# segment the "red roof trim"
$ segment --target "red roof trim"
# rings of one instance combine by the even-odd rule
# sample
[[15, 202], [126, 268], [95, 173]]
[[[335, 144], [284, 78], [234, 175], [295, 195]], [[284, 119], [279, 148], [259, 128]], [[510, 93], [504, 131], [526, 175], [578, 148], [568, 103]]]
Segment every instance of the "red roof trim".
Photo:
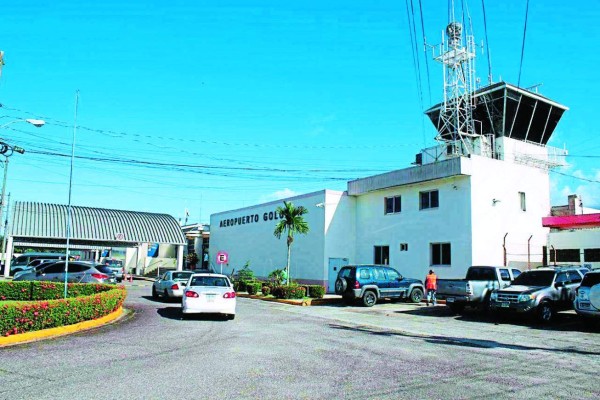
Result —
[[576, 228], [585, 227], [600, 227], [600, 213], [596, 213], [594, 214], [588, 214], [576, 215], [562, 216], [546, 217], [542, 218], [542, 225], [546, 227], [564, 229]]

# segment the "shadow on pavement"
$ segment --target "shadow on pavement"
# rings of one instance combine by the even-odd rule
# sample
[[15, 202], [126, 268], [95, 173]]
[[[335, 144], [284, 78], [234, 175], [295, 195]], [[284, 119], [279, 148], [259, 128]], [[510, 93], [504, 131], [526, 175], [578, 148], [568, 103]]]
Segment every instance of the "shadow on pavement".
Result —
[[453, 318], [460, 321], [465, 321], [496, 325], [507, 324], [525, 327], [531, 329], [554, 331], [572, 331], [590, 333], [599, 332], [600, 323], [594, 326], [593, 324], [586, 325], [584, 320], [575, 314], [566, 312], [560, 312], [555, 315], [554, 320], [547, 324], [539, 322], [534, 314], [501, 314], [489, 312], [484, 312], [473, 309], [466, 309], [460, 314], [456, 314], [447, 307], [423, 307], [415, 309], [395, 311], [398, 314], [410, 315], [439, 318]]
[[159, 297], [156, 299], [155, 299], [150, 295], [143, 295], [145, 296], [141, 296], [141, 298], [154, 302], [159, 303], [180, 303], [181, 301], [181, 299], [175, 299], [171, 298]]
[[191, 320], [219, 321], [224, 321], [225, 317], [220, 314], [188, 314], [184, 317], [181, 312], [181, 308], [177, 306], [178, 307], [168, 307], [157, 309], [157, 313], [162, 317], [167, 319], [178, 320], [184, 320], [182, 319]]
[[334, 324], [328, 324], [333, 329], [346, 330], [361, 333], [383, 336], [393, 336], [420, 339], [430, 343], [464, 347], [488, 349], [500, 348], [514, 350], [530, 351], [535, 350], [563, 353], [573, 353], [585, 355], [600, 355], [600, 352], [589, 351], [574, 349], [572, 347], [566, 348], [549, 348], [523, 345], [504, 343], [492, 340], [475, 339], [439, 336], [433, 335], [417, 335], [404, 332], [385, 330], [364, 326], [359, 326], [353, 327]]

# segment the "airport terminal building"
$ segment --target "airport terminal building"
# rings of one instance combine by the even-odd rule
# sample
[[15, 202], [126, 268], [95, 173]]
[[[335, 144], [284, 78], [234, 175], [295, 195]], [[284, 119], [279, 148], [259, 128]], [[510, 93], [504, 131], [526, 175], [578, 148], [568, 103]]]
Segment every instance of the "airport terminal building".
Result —
[[[549, 228], [542, 225], [542, 218], [550, 214], [550, 194], [549, 169], [564, 165], [565, 150], [550, 148], [547, 144], [567, 107], [537, 93], [505, 82], [496, 82], [480, 87], [474, 71], [475, 46], [473, 37], [465, 33], [460, 23], [452, 22], [446, 27], [444, 43], [433, 50], [433, 59], [444, 67], [444, 101], [424, 111], [436, 128], [438, 146], [421, 150], [410, 167], [351, 181], [344, 192], [325, 190], [285, 199], [310, 210], [306, 217], [311, 232], [296, 237], [292, 247], [290, 273], [292, 279], [325, 285], [331, 293], [340, 265], [363, 263], [389, 264], [406, 276], [423, 279], [432, 267], [440, 277], [462, 277], [470, 265], [507, 265], [526, 268], [541, 264], [545, 259]], [[285, 239], [279, 240], [273, 234], [278, 218], [275, 209], [283, 203], [277, 201], [211, 215], [210, 260], [214, 268], [229, 273], [248, 263], [258, 277], [265, 277], [273, 270], [282, 268], [286, 265], [287, 249]], [[228, 254], [227, 263], [218, 265], [214, 262], [219, 252]]]
[[[481, 116], [489, 120], [488, 124], [482, 124], [483, 133], [469, 138], [443, 137], [444, 131], [439, 129], [442, 139], [439, 146], [422, 150], [417, 154], [413, 166], [348, 182], [346, 192], [325, 190], [284, 199], [309, 210], [305, 216], [310, 228], [309, 234], [296, 236], [292, 247], [290, 272], [291, 278], [307, 283], [323, 284], [331, 293], [340, 266], [347, 264], [369, 263], [388, 264], [405, 276], [423, 279], [431, 267], [441, 277], [462, 277], [470, 265], [510, 265], [524, 269], [543, 263], [549, 228], [542, 226], [542, 218], [550, 214], [550, 196], [549, 169], [562, 164], [565, 151], [545, 146], [566, 107], [537, 94], [502, 82], [480, 90], [478, 100], [495, 112]], [[274, 270], [285, 267], [287, 254], [286, 239], [277, 239], [273, 233], [279, 217], [275, 211], [282, 201], [276, 201], [211, 215], [210, 259], [214, 269], [229, 273], [248, 263], [257, 276], [265, 277]], [[437, 127], [441, 112], [439, 104], [426, 112]], [[216, 252], [226, 252], [229, 260], [223, 266], [216, 263]]]

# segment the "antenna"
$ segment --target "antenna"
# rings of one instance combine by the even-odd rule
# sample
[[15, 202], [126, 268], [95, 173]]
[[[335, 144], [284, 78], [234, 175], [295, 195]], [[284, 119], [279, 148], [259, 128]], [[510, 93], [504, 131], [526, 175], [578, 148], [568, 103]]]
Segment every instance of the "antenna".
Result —
[[[443, 65], [444, 98], [440, 112], [440, 123], [436, 140], [448, 145], [448, 155], [471, 154], [473, 149], [472, 138], [482, 136], [475, 132], [475, 127], [473, 117], [474, 104], [472, 95], [477, 85], [475, 78], [475, 44], [473, 35], [464, 34], [462, 24], [454, 20], [454, 10], [450, 12], [451, 20], [442, 34], [442, 42], [433, 53], [434, 60]], [[447, 132], [443, 136], [441, 132]]]

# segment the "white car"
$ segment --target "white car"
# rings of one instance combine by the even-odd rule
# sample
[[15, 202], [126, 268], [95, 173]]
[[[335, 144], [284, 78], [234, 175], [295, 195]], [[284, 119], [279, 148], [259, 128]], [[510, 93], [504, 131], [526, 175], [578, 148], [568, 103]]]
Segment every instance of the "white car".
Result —
[[184, 318], [189, 314], [206, 313], [216, 313], [225, 315], [230, 320], [235, 319], [236, 307], [236, 294], [229, 279], [226, 275], [210, 273], [199, 273], [191, 276], [187, 284], [183, 294], [181, 311]]
[[167, 271], [157, 280], [153, 283], [152, 290], [152, 298], [157, 299], [160, 295], [167, 299], [177, 298], [181, 298], [183, 295], [184, 288], [187, 282], [193, 273], [190, 271]]
[[574, 306], [576, 313], [585, 318], [587, 322], [600, 321], [600, 270], [594, 270], [586, 273], [581, 284], [577, 290], [577, 294], [574, 301]]

